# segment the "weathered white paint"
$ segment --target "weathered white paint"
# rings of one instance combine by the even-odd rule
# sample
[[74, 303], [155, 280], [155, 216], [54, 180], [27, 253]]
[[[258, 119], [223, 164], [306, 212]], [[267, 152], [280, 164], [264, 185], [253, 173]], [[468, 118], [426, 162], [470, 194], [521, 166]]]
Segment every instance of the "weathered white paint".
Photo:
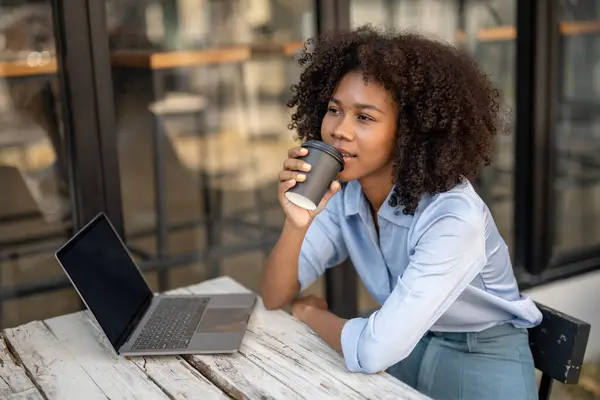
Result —
[[[183, 356], [186, 360], [217, 386], [236, 399], [261, 399], [266, 398], [285, 399], [307, 398], [288, 387], [293, 385], [288, 380], [280, 381], [263, 368], [263, 363], [258, 363], [245, 357], [242, 353], [223, 355], [205, 355]], [[205, 290], [197, 293], [214, 293], [221, 292], [219, 283], [229, 281], [221, 278], [215, 280], [207, 281], [193, 287]], [[179, 289], [168, 292], [171, 294], [190, 293], [188, 289]], [[311, 383], [304, 386], [312, 386]]]
[[[207, 400], [229, 398], [223, 392], [213, 385], [180, 357], [133, 357], [129, 359], [117, 356], [109, 342], [89, 312], [81, 312], [56, 318], [46, 321], [51, 330], [68, 349], [74, 354], [83, 354], [91, 348], [99, 351], [94, 354], [94, 363], [99, 363], [109, 368], [109, 374], [102, 374], [101, 378], [115, 379], [112, 375], [113, 370], [120, 369], [120, 377], [114, 384], [119, 387], [125, 385], [134, 395], [127, 394], [127, 398], [151, 398], [147, 396], [157, 393], [156, 385], [173, 398], [194, 398], [200, 396]], [[143, 393], [149, 386], [151, 390], [150, 394]], [[159, 393], [157, 397], [162, 398], [164, 393]], [[131, 380], [135, 384], [128, 384]], [[101, 384], [103, 389], [107, 385]], [[110, 395], [109, 398], [118, 398]], [[94, 379], [97, 383], [100, 379]], [[149, 378], [154, 384], [150, 384]], [[137, 383], [141, 382], [141, 388]]]
[[211, 383], [186, 361], [180, 357], [136, 357], [131, 360], [138, 365], [148, 376], [166, 392], [174, 398], [179, 399], [187, 398], [188, 399], [201, 398], [205, 400], [230, 399], [227, 395]]
[[[6, 347], [0, 347], [0, 394], [2, 398], [35, 399], [45, 397], [49, 399], [177, 399], [181, 398], [220, 399], [227, 398], [224, 392], [237, 399], [323, 399], [327, 398], [362, 399], [427, 399], [422, 395], [385, 373], [373, 375], [353, 374], [345, 370], [342, 357], [330, 348], [308, 328], [283, 311], [267, 311], [259, 299], [252, 316], [240, 352], [226, 355], [199, 355], [180, 357], [119, 357], [89, 312], [80, 312], [5, 330], [5, 339], [13, 352], [14, 360]], [[226, 276], [172, 292], [219, 293], [247, 291], [244, 287]]]
[[31, 380], [27, 376], [25, 370], [14, 360], [2, 338], [0, 338], [0, 398], [14, 400], [29, 399], [31, 400], [44, 399]]
[[[395, 399], [401, 398], [412, 399], [426, 399], [426, 397], [386, 373], [370, 375], [349, 373], [345, 368], [342, 357], [319, 338], [312, 330], [283, 311], [267, 311], [259, 298], [249, 322], [248, 330], [239, 353], [257, 364], [263, 369], [284, 382], [291, 382], [287, 385], [297, 393], [297, 397], [306, 398], [354, 398]], [[191, 286], [187, 289], [194, 293], [227, 293], [248, 291], [247, 289], [229, 277], [222, 277]], [[305, 386], [304, 382], [312, 382]]]
[[99, 399], [108, 399], [102, 390], [91, 378], [77, 360], [78, 355], [74, 355], [51, 333], [43, 322], [35, 321], [15, 328], [5, 330], [5, 338], [40, 389], [48, 399], [76, 399], [84, 393], [86, 400]]

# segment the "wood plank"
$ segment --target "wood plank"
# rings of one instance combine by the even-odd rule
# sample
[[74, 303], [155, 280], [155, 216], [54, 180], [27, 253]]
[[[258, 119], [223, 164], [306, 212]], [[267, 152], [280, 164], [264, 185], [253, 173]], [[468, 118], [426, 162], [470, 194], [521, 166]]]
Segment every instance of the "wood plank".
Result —
[[[169, 356], [139, 356], [135, 357], [118, 358], [119, 362], [126, 360], [140, 369], [157, 385], [172, 398], [193, 398], [201, 395], [203, 400], [209, 400], [228, 399], [229, 397], [204, 377], [181, 357]], [[62, 318], [57, 322], [61, 324], [61, 336], [71, 336], [70, 332], [82, 332], [95, 338], [103, 345], [107, 353], [114, 354], [112, 347], [96, 321], [87, 311], [83, 313], [73, 314]], [[64, 337], [72, 343], [73, 337]], [[52, 328], [55, 333], [57, 329]], [[114, 355], [113, 360], [118, 356]]]
[[[403, 397], [413, 399], [426, 399], [428, 398], [387, 374], [383, 373], [370, 375], [366, 374], [353, 374], [347, 371], [342, 356], [332, 349], [304, 324], [300, 323], [284, 311], [267, 311], [259, 299], [248, 326], [248, 330], [239, 353], [252, 361], [282, 382], [300, 382], [297, 386], [290, 385], [299, 397], [364, 398], [382, 399]], [[194, 293], [221, 293], [247, 291], [247, 289], [227, 276], [191, 286], [187, 289]]]
[[[501, 26], [481, 28], [476, 32], [477, 41], [484, 42], [515, 40], [517, 34], [515, 26], [506, 26]], [[566, 22], [560, 23], [559, 27], [561, 35], [568, 36], [572, 36], [594, 34], [600, 32], [600, 21], [592, 20], [590, 21], [586, 21]], [[459, 43], [467, 41], [467, 33], [458, 29], [455, 35], [455, 40]]]
[[43, 65], [37, 66], [31, 66], [25, 61], [8, 61], [0, 62], [0, 77], [17, 77], [32, 76], [48, 74], [55, 74], [57, 71], [57, 66], [56, 59], [53, 58]]
[[43, 322], [35, 321], [24, 325], [4, 331], [6, 341], [12, 348], [15, 356], [24, 366], [44, 396], [49, 399], [80, 399], [83, 392], [86, 399], [107, 399], [107, 396], [93, 380], [75, 358], [49, 330]]
[[229, 397], [204, 377], [184, 359], [180, 357], [132, 357], [131, 360], [147, 373], [150, 378], [166, 392], [174, 398], [188, 398], [192, 399], [200, 396], [204, 400], [230, 399]]
[[560, 24], [560, 32], [564, 35], [578, 35], [591, 34], [600, 32], [600, 21], [594, 20], [588, 21], [566, 22]]
[[116, 51], [111, 54], [111, 65], [118, 66], [138, 68], [161, 69], [196, 66], [211, 64], [228, 63], [247, 61], [256, 55], [272, 54], [276, 55], [280, 54], [288, 57], [294, 55], [303, 48], [305, 42], [299, 41], [280, 44], [276, 43], [271, 43], [218, 48], [211, 48], [199, 50], [164, 51], [132, 50], [122, 50]]
[[286, 350], [286, 345], [283, 341], [274, 342], [266, 338], [262, 338], [248, 328], [244, 342], [240, 350], [241, 354], [259, 365], [276, 378], [284, 382], [303, 398], [328, 398], [361, 399], [365, 397], [326, 372], [317, 364], [310, 363], [303, 357]]
[[427, 399], [427, 397], [385, 373], [373, 374], [353, 374], [347, 371], [342, 356], [330, 347], [304, 324], [298, 324], [294, 320], [291, 324], [289, 314], [283, 315], [277, 312], [270, 312], [266, 311], [256, 319], [261, 321], [252, 325], [249, 329], [251, 335], [255, 336], [257, 341], [290, 359], [294, 360], [304, 366], [309, 365], [313, 366], [324, 382], [339, 381], [351, 388], [358, 393], [367, 398], [379, 399], [398, 398], [400, 393], [406, 394], [407, 398], [416, 399]]
[[303, 41], [295, 41], [297, 42], [293, 42], [285, 43], [283, 46], [283, 53], [287, 56], [292, 56], [296, 55], [301, 51], [304, 49], [305, 42]]
[[118, 66], [155, 69], [163, 69], [179, 67], [196, 66], [210, 64], [236, 62], [247, 60], [251, 57], [252, 51], [250, 46], [237, 46], [239, 47], [184, 51], [159, 52], [139, 51], [120, 51], [114, 52], [111, 56], [111, 61], [113, 66]]
[[43, 399], [43, 397], [30, 379], [21, 365], [14, 359], [6, 345], [3, 337], [0, 337], [0, 398], [14, 400], [28, 399], [32, 400], [39, 399]]
[[288, 382], [281, 382], [254, 363], [238, 353], [230, 355], [208, 355], [184, 356], [184, 358], [217, 386], [235, 399], [293, 399], [302, 398], [300, 395], [288, 387]]
[[[282, 382], [277, 379], [240, 353], [213, 355], [203, 355], [183, 356], [187, 361], [218, 387], [235, 399], [288, 399], [303, 398], [288, 386], [288, 382]], [[167, 292], [171, 294], [191, 293], [185, 287]], [[211, 288], [206, 285], [207, 290]]]
[[[86, 371], [111, 399], [117, 398], [156, 399], [175, 397], [177, 392], [194, 393], [194, 387], [183, 387], [189, 380], [189, 370], [185, 370], [188, 376], [177, 383], [174, 379], [159, 381], [153, 378], [163, 375], [147, 375], [148, 359], [140, 358], [135, 361], [141, 363], [141, 368], [135, 363], [124, 357], [120, 357], [115, 353], [103, 332], [99, 328], [91, 319], [87, 311], [50, 319], [45, 322], [50, 329], [72, 354], [77, 354]], [[206, 381], [196, 380], [193, 374], [191, 382], [197, 381], [200, 391], [196, 391], [195, 395], [206, 392], [212, 399], [215, 392], [220, 393]], [[174, 384], [181, 387], [173, 392], [164, 391], [168, 385], [172, 389]], [[160, 369], [159, 364], [154, 362], [156, 369]]]
[[[166, 399], [170, 398], [135, 365], [105, 348], [99, 339], [105, 335], [96, 332], [83, 324], [74, 322], [87, 317], [81, 312], [51, 319], [44, 322], [38, 321], [9, 332], [7, 336], [12, 344], [14, 338], [19, 347], [18, 354], [41, 389], [48, 398], [73, 399], [80, 399], [83, 392], [86, 398], [135, 399]], [[8, 336], [14, 332], [14, 336]], [[17, 351], [17, 345], [13, 346]]]

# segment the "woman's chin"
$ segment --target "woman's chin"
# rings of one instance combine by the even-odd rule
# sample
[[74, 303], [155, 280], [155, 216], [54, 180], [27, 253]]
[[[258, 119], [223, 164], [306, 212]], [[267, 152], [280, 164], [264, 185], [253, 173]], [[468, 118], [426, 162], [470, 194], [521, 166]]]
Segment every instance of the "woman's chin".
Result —
[[343, 169], [336, 177], [337, 180], [346, 182], [350, 181], [355, 180], [359, 177], [350, 169]]

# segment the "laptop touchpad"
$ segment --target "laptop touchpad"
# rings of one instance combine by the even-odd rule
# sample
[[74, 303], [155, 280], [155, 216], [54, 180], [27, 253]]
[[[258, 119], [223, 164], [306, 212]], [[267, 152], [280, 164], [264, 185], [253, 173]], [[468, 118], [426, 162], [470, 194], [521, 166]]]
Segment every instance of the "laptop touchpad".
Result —
[[246, 321], [249, 315], [248, 310], [236, 308], [220, 308], [216, 309], [208, 308], [205, 312], [203, 317], [196, 331], [198, 333], [215, 333], [238, 332], [245, 330]]

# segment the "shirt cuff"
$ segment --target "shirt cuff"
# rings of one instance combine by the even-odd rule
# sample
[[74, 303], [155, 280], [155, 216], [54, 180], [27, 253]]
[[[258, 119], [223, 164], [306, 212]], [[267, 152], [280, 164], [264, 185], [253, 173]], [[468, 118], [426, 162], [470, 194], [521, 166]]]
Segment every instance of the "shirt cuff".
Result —
[[360, 318], [355, 318], [347, 321], [344, 325], [341, 335], [341, 341], [342, 351], [345, 361], [347, 369], [351, 372], [364, 372], [358, 358], [358, 345], [360, 337], [367, 324], [368, 319]]

